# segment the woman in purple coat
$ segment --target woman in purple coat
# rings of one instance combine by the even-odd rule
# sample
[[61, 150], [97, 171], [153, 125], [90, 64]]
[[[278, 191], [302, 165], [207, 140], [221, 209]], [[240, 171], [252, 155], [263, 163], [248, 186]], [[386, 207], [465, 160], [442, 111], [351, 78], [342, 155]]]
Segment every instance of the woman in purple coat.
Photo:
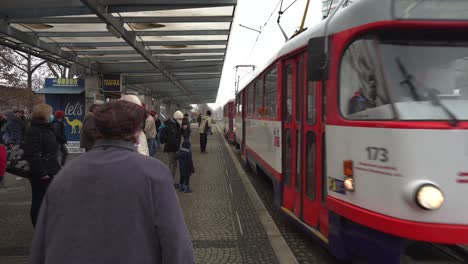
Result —
[[125, 263], [152, 264], [156, 263], [173, 264], [194, 264], [193, 248], [173, 184], [172, 176], [168, 168], [158, 160], [139, 154], [135, 147], [136, 137], [144, 121], [144, 109], [135, 104], [123, 101], [115, 101], [102, 106], [95, 112], [95, 121], [99, 136], [92, 150], [71, 161], [57, 174], [44, 199], [35, 232], [29, 264], [55, 264], [110, 263], [114, 264]]

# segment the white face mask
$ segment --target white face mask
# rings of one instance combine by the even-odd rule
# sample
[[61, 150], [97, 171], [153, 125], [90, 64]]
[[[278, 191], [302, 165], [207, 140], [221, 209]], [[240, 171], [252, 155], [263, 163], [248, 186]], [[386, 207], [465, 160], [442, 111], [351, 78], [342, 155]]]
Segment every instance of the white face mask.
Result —
[[182, 124], [182, 120], [177, 120], [177, 121], [179, 124], [180, 126]]

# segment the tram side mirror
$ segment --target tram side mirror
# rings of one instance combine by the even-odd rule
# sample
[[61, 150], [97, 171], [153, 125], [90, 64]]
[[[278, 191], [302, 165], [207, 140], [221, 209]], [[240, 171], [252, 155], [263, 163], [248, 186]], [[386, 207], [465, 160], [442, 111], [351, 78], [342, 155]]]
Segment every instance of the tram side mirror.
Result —
[[320, 81], [328, 79], [328, 66], [327, 57], [325, 53], [325, 37], [318, 37], [316, 38], [311, 38], [308, 43], [308, 60], [307, 64], [308, 70], [307, 76], [309, 81]]

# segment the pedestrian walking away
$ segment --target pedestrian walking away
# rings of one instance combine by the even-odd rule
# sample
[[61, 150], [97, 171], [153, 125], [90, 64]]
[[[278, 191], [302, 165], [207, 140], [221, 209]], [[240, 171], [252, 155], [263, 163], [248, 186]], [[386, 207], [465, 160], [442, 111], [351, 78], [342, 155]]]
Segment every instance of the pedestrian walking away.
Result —
[[57, 142], [59, 145], [59, 151], [61, 155], [61, 159], [60, 162], [61, 166], [64, 166], [67, 158], [68, 156], [68, 151], [66, 146], [67, 142], [66, 136], [65, 133], [65, 125], [63, 121], [64, 115], [64, 111], [59, 110], [55, 112], [55, 119], [52, 125], [53, 127]]
[[182, 136], [184, 141], [189, 141], [190, 139], [191, 132], [191, 128], [189, 120], [189, 116], [188, 114], [184, 114], [184, 118], [183, 118], [181, 126], [181, 130]]
[[164, 152], [168, 154], [168, 165], [173, 177], [175, 189], [176, 188], [180, 187], [176, 179], [177, 168], [176, 153], [179, 150], [181, 142], [181, 126], [183, 117], [183, 113], [180, 111], [176, 111], [173, 116], [168, 120], [164, 122], [164, 126], [165, 126], [164, 130], [161, 135], [164, 139], [165, 144], [164, 147]]
[[94, 145], [98, 132], [95, 125], [95, 121], [94, 112], [98, 107], [100, 105], [94, 104], [90, 106], [88, 114], [85, 117], [83, 123], [83, 127], [81, 131], [80, 132], [80, 148], [82, 148], [86, 150], [87, 151], [91, 150]]
[[157, 134], [155, 121], [153, 116], [150, 111], [145, 121], [144, 130], [145, 135], [147, 139], [148, 148], [149, 154], [150, 157], [154, 157], [156, 153], [156, 136]]
[[209, 110], [207, 110], [206, 115], [202, 117], [199, 129], [200, 138], [200, 142], [201, 152], [204, 153], [206, 152], [207, 141], [207, 137], [211, 132], [212, 122], [211, 115], [211, 111]]
[[32, 200], [31, 204], [30, 215], [33, 226], [35, 226], [43, 198], [51, 181], [61, 168], [58, 161], [58, 145], [52, 125], [54, 118], [52, 114], [52, 106], [45, 104], [39, 104], [33, 108], [31, 125], [27, 130], [25, 136], [24, 150], [26, 159], [29, 163], [31, 172], [30, 179], [32, 194]]
[[119, 100], [102, 105], [95, 113], [95, 121], [99, 134], [93, 149], [70, 161], [59, 173], [46, 194], [34, 235], [29, 260], [29, 264], [98, 263], [178, 264], [195, 264], [193, 247], [176, 192], [173, 187], [172, 177], [168, 167], [158, 160], [139, 154], [135, 145], [145, 118], [145, 110], [137, 105], [129, 102]]
[[[142, 127], [139, 132], [137, 140], [135, 143], [137, 145], [137, 149], [140, 154], [144, 155], [149, 156], [149, 152], [147, 140], [146, 136], [143, 130], [144, 123], [143, 125], [142, 123]], [[143, 105], [138, 97], [135, 95], [127, 94], [129, 95], [122, 95], [121, 100], [129, 102], [136, 104], [142, 108], [144, 109]]]
[[23, 124], [22, 124], [20, 119], [18, 118], [14, 112], [8, 112], [7, 115], [7, 120], [6, 124], [2, 127], [2, 131], [1, 132], [3, 141], [5, 145], [18, 144], [22, 143], [24, 134], [23, 131]]
[[190, 176], [195, 172], [193, 162], [191, 149], [191, 145], [189, 141], [184, 141], [181, 148], [180, 149], [176, 154], [176, 158], [179, 162], [179, 170], [180, 176], [179, 187], [179, 191], [182, 192], [188, 193], [192, 192], [192, 191], [189, 184], [190, 182]]

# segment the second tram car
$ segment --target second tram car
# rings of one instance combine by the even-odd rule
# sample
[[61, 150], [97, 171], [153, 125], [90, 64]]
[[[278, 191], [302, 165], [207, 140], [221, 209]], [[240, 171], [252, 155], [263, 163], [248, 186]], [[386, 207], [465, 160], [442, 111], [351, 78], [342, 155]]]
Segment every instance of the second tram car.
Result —
[[407, 247], [413, 241], [448, 244], [468, 244], [468, 212], [465, 201], [468, 190], [468, 60], [468, 3], [464, 1], [451, 1], [441, 5], [434, 1], [398, 0], [361, 0], [338, 12], [334, 18], [308, 30], [288, 41], [267, 67], [256, 75], [236, 96], [236, 140], [240, 146], [243, 159], [270, 177], [274, 187], [275, 204], [310, 232], [339, 259], [346, 260], [363, 257], [374, 263], [400, 263]]
[[236, 107], [235, 100], [230, 100], [224, 105], [223, 109], [224, 123], [224, 134], [227, 140], [232, 143], [235, 143], [235, 129], [236, 125], [234, 121], [236, 112]]

